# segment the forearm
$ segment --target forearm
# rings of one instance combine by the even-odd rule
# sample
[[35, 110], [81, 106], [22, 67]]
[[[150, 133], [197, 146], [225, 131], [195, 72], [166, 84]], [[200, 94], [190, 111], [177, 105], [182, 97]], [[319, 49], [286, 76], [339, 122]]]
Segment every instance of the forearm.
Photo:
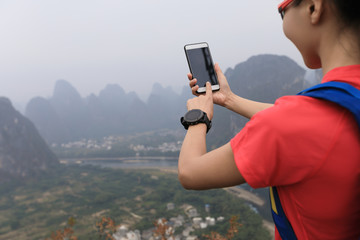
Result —
[[[196, 125], [190, 125], [184, 140], [179, 157], [178, 170], [179, 179], [184, 188], [189, 189], [206, 189], [230, 186], [236, 185], [244, 182], [244, 180], [237, 169], [234, 159], [232, 149], [229, 143], [210, 152], [207, 152], [206, 145], [206, 139], [207, 125], [203, 123], [200, 123]], [[210, 83], [206, 83], [206, 94], [192, 99], [188, 100], [187, 105], [188, 110], [199, 109], [206, 113], [211, 121], [213, 114], [213, 97]]]
[[237, 185], [245, 182], [245, 181], [238, 170], [235, 163], [230, 143], [225, 144], [225, 145], [210, 152], [206, 152], [206, 124], [200, 124], [198, 125], [189, 127], [188, 132], [184, 140], [179, 159], [178, 173], [179, 179], [184, 188], [196, 190], [227, 187]]
[[198, 161], [197, 159], [206, 154], [207, 151], [206, 146], [206, 124], [199, 124], [194, 126], [190, 126], [184, 139], [181, 149], [178, 162], [178, 173], [180, 182], [182, 183], [184, 187], [190, 189], [189, 182], [192, 183], [194, 182], [193, 175], [194, 175], [193, 171], [196, 170], [195, 166]]
[[186, 166], [187, 166], [191, 163], [192, 159], [194, 159], [203, 155], [207, 153], [206, 144], [206, 132], [207, 128], [205, 124], [197, 124], [199, 125], [190, 126], [184, 139], [180, 153], [179, 160], [179, 167]]
[[266, 109], [273, 106], [273, 104], [258, 102], [246, 99], [241, 97], [234, 94], [232, 94], [225, 103], [224, 107], [245, 117], [250, 119], [250, 118], [258, 112]]

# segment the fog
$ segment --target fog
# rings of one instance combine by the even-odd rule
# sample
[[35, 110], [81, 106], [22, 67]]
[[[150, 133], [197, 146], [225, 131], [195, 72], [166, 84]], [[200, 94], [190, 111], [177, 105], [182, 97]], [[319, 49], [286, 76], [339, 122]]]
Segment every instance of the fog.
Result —
[[85, 97], [91, 93], [98, 94], [108, 83], [116, 83], [123, 87], [126, 92], [134, 91], [145, 100], [154, 83], [158, 82], [165, 86], [170, 86], [177, 92], [187, 83], [186, 75], [188, 68], [183, 48], [185, 44], [205, 41], [209, 43], [214, 61], [219, 63], [223, 70], [232, 67], [254, 55], [269, 53], [288, 56], [303, 66], [301, 56], [293, 45], [283, 34], [281, 19], [277, 11], [278, 0], [233, 0], [221, 1], [209, 0], [183, 1], [155, 0], [72, 0], [0, 0], [0, 96], [6, 96], [17, 104], [24, 105], [34, 96], [51, 97], [55, 82], [59, 79], [67, 80]]

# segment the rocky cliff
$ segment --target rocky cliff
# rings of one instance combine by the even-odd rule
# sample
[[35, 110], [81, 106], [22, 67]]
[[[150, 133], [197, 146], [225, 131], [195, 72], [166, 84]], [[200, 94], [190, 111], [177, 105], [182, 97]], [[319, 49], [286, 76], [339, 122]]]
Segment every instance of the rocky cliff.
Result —
[[59, 164], [57, 157], [53, 154], [45, 142], [39, 134], [33, 123], [14, 109], [10, 101], [6, 98], [0, 96], [0, 182], [4, 182], [8, 181], [12, 178], [25, 178], [36, 175], [53, 168]]

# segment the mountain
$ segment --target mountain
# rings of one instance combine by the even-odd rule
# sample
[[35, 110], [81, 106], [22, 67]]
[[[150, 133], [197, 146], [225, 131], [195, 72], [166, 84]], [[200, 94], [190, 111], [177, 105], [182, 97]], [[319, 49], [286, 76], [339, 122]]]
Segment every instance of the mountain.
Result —
[[[55, 112], [59, 118], [59, 122], [66, 128], [63, 131], [70, 133], [69, 138], [75, 138], [77, 139], [82, 137], [84, 132], [88, 131], [89, 127], [89, 120], [90, 114], [84, 101], [78, 92], [71, 84], [64, 80], [58, 80], [55, 85], [53, 96], [50, 100], [50, 104]], [[63, 132], [58, 130], [57, 133], [63, 135]], [[34, 124], [37, 125], [37, 123]]]
[[171, 129], [180, 127], [180, 116], [186, 112], [186, 99], [183, 99], [170, 88], [163, 88], [159, 83], [154, 84], [153, 88], [147, 102], [148, 112], [149, 121], [151, 122], [154, 129], [169, 128]]
[[21, 179], [35, 176], [42, 173], [42, 172], [56, 167], [59, 163], [57, 158], [51, 151], [36, 129], [32, 122], [14, 109], [10, 101], [6, 98], [0, 96], [0, 182], [6, 182], [13, 178]]
[[306, 82], [304, 78], [305, 70], [292, 60], [285, 56], [263, 55], [258, 55], [250, 58], [245, 62], [239, 64], [233, 69], [226, 71], [226, 75], [234, 93], [246, 98], [264, 102], [273, 102], [281, 96], [291, 94], [296, 94], [298, 90], [301, 90]]
[[[84, 99], [70, 83], [60, 80], [56, 83], [53, 96], [49, 99], [35, 98], [28, 103], [25, 113], [34, 123], [48, 143], [62, 143], [83, 138], [100, 138], [106, 136], [141, 132], [160, 129], [182, 129], [179, 119], [186, 111], [186, 100], [192, 97], [190, 89], [185, 87], [179, 96], [169, 87], [164, 87], [158, 83], [154, 84], [148, 99], [145, 103], [134, 92], [126, 93], [121, 86], [114, 84], [107, 85], [98, 95], [92, 94]], [[305, 79], [305, 70], [288, 57], [272, 55], [258, 55], [250, 58], [246, 61], [237, 65], [232, 69], [228, 69], [225, 74], [233, 91], [243, 97], [265, 102], [274, 102], [278, 97], [290, 94], [295, 94], [309, 84]], [[246, 124], [246, 119], [219, 107], [216, 107], [213, 128], [209, 134], [209, 142], [211, 148], [226, 142], [238, 132]]]
[[[293, 95], [297, 93], [301, 90], [309, 86], [309, 82], [304, 79], [306, 71], [295, 62], [286, 56], [268, 55], [258, 55], [250, 58], [246, 61], [235, 66], [235, 68], [226, 70], [225, 75], [233, 92], [242, 97], [253, 100], [262, 102], [273, 103], [278, 98], [285, 95]], [[208, 133], [208, 147], [213, 148], [226, 143], [242, 129], [248, 120], [240, 116], [221, 107], [215, 106], [212, 130]]]
[[31, 99], [27, 106], [26, 111], [27, 115], [25, 115], [35, 123], [38, 130], [44, 138], [49, 142], [55, 142], [57, 138], [65, 139], [69, 139], [71, 137], [70, 130], [66, 126], [64, 122], [58, 114], [54, 109], [51, 104], [47, 99], [40, 97], [36, 97]]
[[52, 97], [48, 99], [37, 97], [30, 100], [26, 107], [25, 115], [31, 119], [37, 127], [40, 133], [46, 140], [49, 144], [56, 143], [61, 143], [78, 140], [82, 138], [101, 138], [106, 136], [142, 132], [151, 130], [181, 128], [179, 124], [179, 118], [186, 110], [185, 104], [186, 100], [183, 95], [179, 96], [170, 87], [164, 88], [160, 84], [155, 83], [147, 102], [142, 101], [135, 92], [126, 93], [121, 86], [114, 84], [110, 84], [100, 91], [99, 95], [92, 94], [86, 98], [82, 98], [76, 89], [68, 82], [64, 80], [60, 80], [56, 82], [54, 92]]

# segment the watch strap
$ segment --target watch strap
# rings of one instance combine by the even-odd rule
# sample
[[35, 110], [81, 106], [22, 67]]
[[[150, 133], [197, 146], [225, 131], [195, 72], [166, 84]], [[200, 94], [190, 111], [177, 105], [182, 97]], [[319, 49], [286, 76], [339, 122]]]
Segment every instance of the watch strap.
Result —
[[206, 113], [206, 112], [201, 111], [203, 112], [203, 114], [202, 118], [198, 119], [197, 121], [191, 122], [186, 121], [184, 117], [181, 117], [180, 122], [181, 120], [181, 123], [187, 131], [189, 127], [189, 126], [198, 125], [196, 124], [202, 123], [206, 124], [207, 128], [207, 134], [210, 129], [211, 129], [212, 123], [209, 119]]

